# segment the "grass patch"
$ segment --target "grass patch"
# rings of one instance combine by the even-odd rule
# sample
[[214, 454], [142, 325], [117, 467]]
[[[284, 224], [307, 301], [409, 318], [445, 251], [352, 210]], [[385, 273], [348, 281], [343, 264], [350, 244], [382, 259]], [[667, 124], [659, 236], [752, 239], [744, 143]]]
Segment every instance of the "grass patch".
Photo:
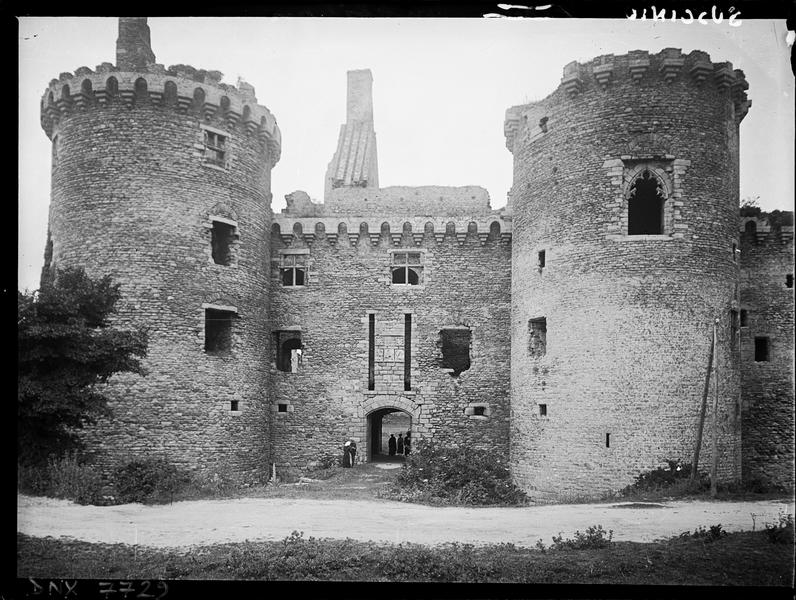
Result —
[[467, 544], [450, 544], [434, 547], [412, 544], [388, 545], [354, 541], [307, 538], [297, 531], [280, 542], [249, 542], [174, 550], [161, 550], [117, 544], [112, 545], [29, 537], [18, 533], [17, 546], [17, 576], [40, 578], [186, 579], [463, 582], [740, 585], [792, 586], [792, 547], [770, 541], [765, 531], [721, 534], [709, 543], [690, 534], [654, 543], [613, 542], [595, 547], [588, 543], [576, 549], [563, 544], [545, 551], [506, 544], [475, 546]]
[[103, 504], [101, 478], [91, 466], [84, 463], [76, 451], [71, 451], [60, 456], [54, 455], [49, 456], [44, 465], [18, 465], [17, 476], [18, 489], [24, 493], [71, 500], [80, 504]]

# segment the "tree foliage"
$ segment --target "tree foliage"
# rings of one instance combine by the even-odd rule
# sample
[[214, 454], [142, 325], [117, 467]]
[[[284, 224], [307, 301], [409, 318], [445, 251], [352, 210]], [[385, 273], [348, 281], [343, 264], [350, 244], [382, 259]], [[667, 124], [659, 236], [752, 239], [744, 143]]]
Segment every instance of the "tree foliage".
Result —
[[41, 289], [36, 293], [18, 292], [18, 455], [22, 463], [42, 460], [51, 452], [59, 452], [80, 446], [78, 431], [101, 416], [111, 416], [106, 400], [100, 386], [116, 373], [129, 372], [145, 375], [140, 359], [146, 356], [148, 333], [144, 330], [122, 330], [111, 326], [109, 319], [116, 311], [116, 304], [121, 295], [118, 284], [113, 284], [110, 276], [92, 280], [82, 269], [64, 269], [57, 272], [54, 278], [43, 279]]

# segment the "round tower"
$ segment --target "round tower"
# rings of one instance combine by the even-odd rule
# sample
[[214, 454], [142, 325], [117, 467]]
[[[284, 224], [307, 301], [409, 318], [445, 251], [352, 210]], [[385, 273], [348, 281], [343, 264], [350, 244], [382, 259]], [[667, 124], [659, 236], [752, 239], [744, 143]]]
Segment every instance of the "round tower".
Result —
[[[729, 63], [712, 63], [706, 52], [666, 49], [654, 56], [640, 50], [621, 56], [605, 55], [585, 64], [568, 63], [560, 86], [545, 100], [508, 109], [505, 127], [507, 145], [515, 160], [511, 202], [513, 214], [511, 394], [512, 411], [511, 460], [516, 480], [535, 497], [599, 496], [631, 484], [639, 473], [665, 465], [667, 460], [692, 461], [709, 358], [714, 320], [718, 318], [718, 473], [723, 480], [740, 477], [740, 435], [738, 307], [738, 130], [751, 102], [746, 99], [744, 74]], [[710, 468], [715, 377], [711, 377], [700, 459], [700, 471]]]
[[209, 475], [216, 473], [249, 479], [267, 471], [269, 419], [266, 394], [270, 346], [267, 293], [270, 269], [270, 174], [280, 155], [280, 133], [272, 113], [257, 103], [252, 86], [240, 82], [237, 88], [220, 82], [222, 73], [178, 65], [167, 68], [154, 62], [146, 18], [120, 18], [116, 66], [105, 62], [93, 70], [84, 66], [51, 82], [42, 100], [41, 123], [52, 143], [52, 188], [46, 273], [60, 267], [81, 266], [92, 276], [109, 274], [122, 286], [117, 325], [147, 327], [150, 337], [145, 376], [114, 376], [107, 389], [114, 416], [86, 432], [88, 448], [107, 469], [132, 458], [162, 456], [184, 467]]

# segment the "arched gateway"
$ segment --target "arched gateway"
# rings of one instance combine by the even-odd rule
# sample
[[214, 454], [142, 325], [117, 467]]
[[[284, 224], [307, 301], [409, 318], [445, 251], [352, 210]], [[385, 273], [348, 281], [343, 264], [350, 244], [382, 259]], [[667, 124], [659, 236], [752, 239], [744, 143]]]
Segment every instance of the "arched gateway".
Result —
[[388, 447], [388, 439], [392, 433], [397, 439], [400, 432], [404, 437], [408, 431], [412, 431], [413, 440], [416, 439], [416, 433], [411, 429], [417, 421], [417, 411], [410, 400], [402, 397], [377, 397], [369, 400], [365, 415], [365, 445], [363, 449], [363, 458], [368, 461], [389, 460]]

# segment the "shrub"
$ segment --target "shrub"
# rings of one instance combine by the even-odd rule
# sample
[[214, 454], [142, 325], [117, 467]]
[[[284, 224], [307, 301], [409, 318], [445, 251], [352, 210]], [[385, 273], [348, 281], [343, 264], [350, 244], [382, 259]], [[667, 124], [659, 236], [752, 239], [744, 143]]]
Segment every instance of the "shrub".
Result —
[[[612, 544], [613, 530], [605, 531], [600, 524], [588, 527], [585, 532], [575, 531], [574, 539], [570, 538], [564, 539], [562, 535], [552, 537], [553, 542], [548, 550], [572, 550], [599, 549], [608, 547]], [[540, 539], [536, 544], [536, 548], [544, 552], [548, 549]]]
[[509, 470], [503, 458], [487, 450], [476, 448], [437, 447], [431, 444], [416, 447], [415, 452], [408, 457], [396, 479], [396, 488], [388, 488], [380, 492], [379, 496], [411, 502], [427, 502], [435, 504], [456, 504], [475, 505], [498, 504], [524, 504], [527, 500], [525, 493], [513, 484]]
[[117, 491], [117, 497], [120, 502], [143, 502], [160, 503], [172, 500], [173, 495], [188, 484], [189, 478], [175, 466], [162, 459], [145, 459], [132, 461], [115, 470], [114, 481]]
[[20, 490], [35, 494], [71, 500], [80, 504], [100, 504], [102, 499], [102, 483], [101, 476], [89, 465], [83, 463], [77, 452], [73, 450], [61, 456], [50, 455], [47, 460], [46, 467], [36, 466], [20, 466], [18, 474], [18, 485]]
[[693, 533], [687, 531], [682, 533], [679, 537], [684, 539], [688, 538], [701, 539], [704, 543], [708, 543], [716, 541], [728, 535], [727, 531], [723, 530], [721, 524], [713, 525], [706, 529], [702, 526], [698, 527]]
[[780, 512], [776, 523], [767, 523], [765, 529], [766, 537], [771, 543], [786, 544], [793, 544], [794, 540], [794, 520], [793, 515]]
[[701, 493], [709, 488], [709, 478], [703, 473], [698, 474], [696, 481], [691, 481], [692, 464], [688, 463], [682, 463], [678, 460], [667, 460], [667, 466], [658, 468], [639, 474], [634, 483], [624, 488], [621, 492], [621, 496], [635, 496], [651, 492], [666, 492], [673, 496]]

